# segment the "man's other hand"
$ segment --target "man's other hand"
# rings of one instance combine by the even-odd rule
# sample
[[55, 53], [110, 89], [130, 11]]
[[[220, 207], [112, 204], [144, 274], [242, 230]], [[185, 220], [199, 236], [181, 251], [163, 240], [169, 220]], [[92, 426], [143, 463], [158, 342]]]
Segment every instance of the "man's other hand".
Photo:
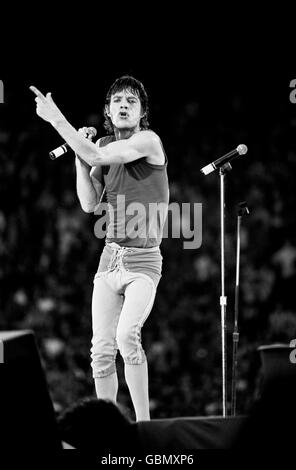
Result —
[[51, 93], [47, 93], [45, 97], [35, 86], [29, 86], [30, 89], [36, 96], [35, 100], [37, 105], [36, 110], [37, 115], [41, 117], [44, 120], [54, 125], [58, 122], [65, 119], [65, 118], [59, 109], [54, 102], [51, 96]]

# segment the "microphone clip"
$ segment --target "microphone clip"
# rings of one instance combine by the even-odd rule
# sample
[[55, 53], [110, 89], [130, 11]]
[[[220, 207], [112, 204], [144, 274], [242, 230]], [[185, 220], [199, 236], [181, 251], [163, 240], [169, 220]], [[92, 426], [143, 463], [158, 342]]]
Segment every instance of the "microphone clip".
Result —
[[224, 174], [231, 171], [232, 170], [232, 166], [230, 162], [227, 162], [219, 168], [219, 174]]

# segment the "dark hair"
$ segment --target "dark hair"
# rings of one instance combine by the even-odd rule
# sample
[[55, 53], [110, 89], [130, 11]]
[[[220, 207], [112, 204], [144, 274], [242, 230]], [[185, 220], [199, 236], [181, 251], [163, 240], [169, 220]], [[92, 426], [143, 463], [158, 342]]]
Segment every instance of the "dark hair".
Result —
[[125, 75], [115, 80], [107, 93], [105, 101], [104, 114], [105, 119], [104, 123], [104, 127], [109, 134], [113, 134], [114, 132], [112, 121], [106, 112], [106, 107], [109, 107], [111, 98], [112, 95], [123, 90], [127, 90], [139, 97], [142, 109], [143, 114], [144, 114], [140, 121], [140, 129], [148, 129], [149, 127], [148, 117], [149, 111], [148, 100], [148, 96], [146, 91], [143, 85], [140, 81], [129, 75]]
[[69, 444], [78, 449], [85, 450], [98, 451], [97, 452], [112, 448], [121, 448], [125, 446], [130, 447], [135, 445], [137, 440], [137, 433], [136, 424], [127, 416], [127, 412], [120, 406], [109, 400], [98, 399], [91, 397], [87, 397], [70, 406], [59, 415], [57, 421], [61, 440]]

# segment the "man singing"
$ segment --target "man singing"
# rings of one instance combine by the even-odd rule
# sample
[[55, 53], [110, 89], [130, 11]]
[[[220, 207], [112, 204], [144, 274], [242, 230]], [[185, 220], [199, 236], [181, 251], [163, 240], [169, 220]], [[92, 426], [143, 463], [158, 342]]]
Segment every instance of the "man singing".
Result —
[[98, 270], [94, 278], [94, 286], [92, 304], [92, 319], [93, 333], [91, 353], [93, 374], [97, 397], [116, 401], [118, 384], [115, 360], [118, 348], [124, 361], [125, 377], [134, 407], [137, 420], [150, 420], [148, 384], [148, 369], [146, 357], [141, 342], [141, 330], [153, 306], [158, 283], [161, 277], [162, 257], [159, 247], [162, 239], [169, 199], [167, 171], [167, 159], [161, 142], [157, 134], [148, 129], [148, 99], [143, 83], [130, 76], [123, 76], [115, 81], [107, 93], [104, 112], [106, 128], [108, 135], [99, 139], [95, 144], [87, 138], [86, 127], [76, 131], [66, 119], [54, 102], [49, 92], [45, 97], [36, 87], [29, 87], [36, 94], [37, 114], [55, 128], [76, 154], [77, 192], [83, 211], [94, 213], [105, 185], [109, 211], [109, 220], [104, 249], [101, 255]]

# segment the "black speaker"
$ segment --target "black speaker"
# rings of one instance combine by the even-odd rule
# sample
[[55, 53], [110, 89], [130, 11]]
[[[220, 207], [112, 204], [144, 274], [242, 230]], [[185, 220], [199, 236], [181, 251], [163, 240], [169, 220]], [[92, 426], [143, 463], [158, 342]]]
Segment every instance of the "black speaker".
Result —
[[262, 368], [262, 373], [263, 387], [267, 386], [269, 382], [277, 379], [290, 378], [296, 378], [296, 367], [295, 363], [291, 360], [292, 358], [291, 356], [295, 348], [287, 344], [277, 343], [267, 345], [263, 345], [257, 348], [260, 355]]
[[61, 441], [59, 437], [53, 404], [48, 390], [46, 381], [33, 331], [27, 330], [20, 331], [0, 331], [0, 420], [1, 424], [0, 435], [0, 450], [5, 452], [9, 449], [31, 451], [43, 450], [48, 451], [57, 451], [62, 449]]
[[160, 450], [158, 451], [185, 449], [231, 449], [241, 431], [245, 426], [247, 422], [247, 417], [243, 416], [232, 417], [212, 416], [210, 417], [187, 417], [164, 419], [156, 419], [149, 421], [141, 421], [137, 423], [140, 443], [142, 450]]
[[261, 363], [261, 374], [260, 395], [254, 404], [250, 412], [247, 424], [240, 434], [235, 447], [244, 450], [256, 449], [274, 457], [284, 452], [293, 451], [294, 453], [295, 441], [293, 427], [296, 420], [296, 368], [294, 350], [296, 349], [287, 344], [277, 343], [259, 346], [256, 350], [260, 353]]

